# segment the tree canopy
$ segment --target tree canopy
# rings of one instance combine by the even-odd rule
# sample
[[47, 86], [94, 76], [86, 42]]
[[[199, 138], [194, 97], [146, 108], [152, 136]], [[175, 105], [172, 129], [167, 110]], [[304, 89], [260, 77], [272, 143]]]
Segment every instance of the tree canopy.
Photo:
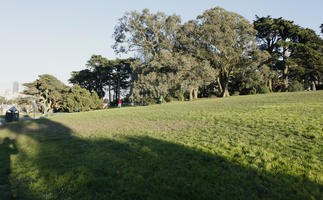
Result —
[[[24, 83], [25, 89], [23, 92], [23, 94], [32, 96], [37, 104], [38, 106], [38, 110], [45, 114], [49, 112], [67, 111], [68, 112], [77, 111], [75, 110], [85, 111], [91, 109], [96, 109], [100, 107], [102, 103], [99, 98], [95, 91], [92, 96], [88, 91], [84, 89], [84, 91], [79, 89], [81, 87], [77, 86], [71, 88], [67, 86], [52, 75], [45, 74], [43, 75], [39, 75], [39, 78], [33, 82], [29, 83]], [[78, 99], [81, 97], [82, 101]], [[86, 101], [83, 99], [87, 99]]]
[[85, 69], [72, 73], [70, 83], [77, 84], [91, 92], [96, 92], [102, 99], [107, 93], [111, 102], [121, 97], [129, 97], [129, 101], [152, 103], [157, 102], [163, 96], [166, 101], [173, 99], [183, 100], [188, 99], [192, 100], [200, 97], [216, 95], [226, 97], [233, 93], [248, 94], [294, 90], [296, 84], [298, 88], [310, 86], [314, 89], [322, 84], [322, 38], [315, 34], [313, 30], [300, 27], [292, 21], [283, 18], [257, 17], [252, 24], [242, 16], [219, 7], [215, 7], [207, 10], [192, 20], [182, 23], [180, 16], [176, 15], [167, 15], [162, 12], [152, 13], [147, 9], [125, 13], [119, 20], [115, 27], [113, 36], [115, 41], [113, 48], [117, 54], [133, 55], [132, 59], [121, 59], [109, 60], [99, 55], [93, 55], [87, 63]]
[[312, 29], [306, 29], [294, 24], [294, 22], [280, 18], [273, 18], [269, 16], [265, 17], [260, 17], [256, 16], [256, 20], [254, 22], [254, 27], [258, 32], [257, 37], [261, 49], [267, 51], [272, 57], [266, 62], [270, 65], [271, 69], [277, 72], [283, 80], [282, 89], [287, 91], [289, 86], [290, 80], [297, 79], [300, 81], [318, 80], [322, 78], [321, 74], [322, 68], [322, 61], [320, 58], [322, 54], [322, 40]]
[[[80, 71], [76, 71], [72, 72], [72, 77], [68, 80], [73, 84], [77, 84], [81, 87], [86, 89], [92, 93], [95, 92], [99, 95], [99, 98], [103, 98], [106, 94], [107, 91], [110, 103], [114, 100], [116, 101], [121, 96], [121, 92], [125, 90], [129, 90], [131, 82], [131, 70], [130, 66], [132, 59], [121, 59], [109, 60], [105, 58], [100, 55], [92, 55], [86, 65], [86, 69]], [[112, 99], [112, 93], [115, 96]]]

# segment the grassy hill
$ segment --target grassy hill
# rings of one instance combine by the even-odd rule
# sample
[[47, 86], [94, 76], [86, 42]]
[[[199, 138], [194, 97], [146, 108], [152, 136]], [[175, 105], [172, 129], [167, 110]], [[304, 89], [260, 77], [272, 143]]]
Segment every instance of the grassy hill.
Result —
[[61, 199], [180, 199], [323, 199], [323, 91], [317, 92], [287, 93], [232, 97], [225, 99], [204, 99], [192, 102], [180, 102], [144, 107], [134, 107], [70, 114], [39, 120], [9, 123], [0, 127], [0, 199]]

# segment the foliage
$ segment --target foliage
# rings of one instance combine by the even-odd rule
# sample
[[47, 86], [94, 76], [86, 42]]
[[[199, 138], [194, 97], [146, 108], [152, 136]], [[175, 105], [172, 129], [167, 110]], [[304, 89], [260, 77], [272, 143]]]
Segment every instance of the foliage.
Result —
[[269, 83], [268, 82], [269, 77], [271, 76], [271, 72], [268, 66], [264, 65], [263, 65], [259, 67], [255, 66], [249, 66], [245, 68], [241, 69], [237, 71], [233, 74], [233, 79], [231, 84], [232, 92], [237, 91], [244, 95], [250, 94], [263, 93], [268, 93], [271, 91], [268, 87]]
[[43, 75], [39, 75], [39, 78], [33, 82], [29, 83], [24, 83], [23, 85], [27, 88], [22, 92], [26, 95], [36, 96], [35, 97], [39, 107], [38, 109], [43, 113], [45, 114], [49, 112], [58, 111], [62, 109], [62, 104], [63, 95], [66, 91], [68, 88], [65, 84], [60, 81], [55, 77], [51, 75], [45, 74]]
[[115, 28], [114, 35], [115, 43], [113, 47], [116, 53], [122, 53], [135, 52], [139, 54], [142, 60], [147, 62], [153, 58], [161, 52], [166, 51], [171, 51], [174, 45], [175, 41], [176, 30], [179, 28], [181, 20], [179, 16], [175, 15], [168, 16], [161, 12], [157, 12], [156, 14], [152, 14], [148, 9], [144, 9], [141, 13], [136, 12], [138, 11], [127, 12], [123, 17], [119, 19], [118, 23]]
[[301, 29], [298, 34], [298, 43], [293, 44], [293, 53], [291, 57], [296, 64], [297, 62], [297, 67], [291, 69], [293, 74], [294, 79], [305, 82], [308, 86], [313, 84], [313, 90], [315, 90], [315, 83], [318, 83], [323, 77], [323, 41], [313, 30], [309, 29]]
[[288, 91], [291, 92], [296, 92], [303, 91], [304, 89], [304, 85], [296, 80], [294, 80], [289, 86]]
[[222, 99], [206, 99], [190, 102], [179, 102], [143, 107], [133, 107], [62, 115], [51, 118], [8, 124], [0, 127], [0, 199], [23, 199], [27, 200], [44, 199], [205, 199], [320, 199], [322, 195], [322, 150], [323, 94], [321, 90], [316, 92], [286, 93], [277, 93], [264, 95], [240, 96]]
[[5, 104], [7, 101], [5, 97], [0, 96], [0, 104]]
[[69, 81], [73, 84], [77, 84], [91, 92], [91, 93], [96, 92], [101, 99], [105, 96], [105, 92], [108, 91], [109, 101], [112, 102], [113, 100], [111, 96], [114, 93], [114, 100], [119, 99], [122, 91], [128, 91], [130, 87], [131, 83], [131, 70], [130, 66], [132, 59], [121, 59], [109, 60], [99, 55], [93, 55], [87, 63], [87, 69], [72, 72], [72, 76]]
[[17, 101], [18, 106], [21, 110], [27, 114], [27, 115], [33, 111], [32, 104], [33, 100], [34, 102], [34, 97], [24, 97], [22, 98], [18, 98]]
[[322, 78], [323, 61], [322, 54], [322, 39], [316, 35], [314, 31], [310, 29], [305, 29], [297, 25], [295, 25], [293, 21], [286, 20], [282, 18], [260, 17], [256, 16], [256, 20], [254, 22], [254, 28], [258, 31], [257, 38], [261, 48], [269, 53], [272, 57], [266, 61], [271, 69], [281, 74], [280, 76], [283, 80], [285, 92], [287, 90], [290, 80], [297, 79], [300, 81], [312, 82], [314, 81], [319, 82]]
[[137, 63], [134, 67], [134, 72], [138, 72], [134, 84], [131, 97], [135, 103], [142, 98], [148, 98], [157, 99], [161, 96], [170, 96], [182, 99], [183, 94], [187, 92], [190, 94], [190, 100], [193, 100], [193, 92], [196, 94], [194, 98], [197, 98], [197, 91], [199, 87], [208, 83], [211, 81], [215, 73], [214, 69], [210, 67], [208, 61], [200, 62], [190, 55], [178, 53], [169, 53], [165, 52], [156, 56], [148, 63]]
[[262, 94], [266, 94], [271, 92], [270, 89], [266, 86], [260, 86], [258, 93]]
[[135, 62], [132, 67], [133, 71], [133, 85], [130, 98], [132, 102], [139, 102], [146, 99], [157, 99], [161, 96], [168, 96], [175, 93], [182, 93], [189, 92], [191, 101], [194, 93], [194, 98], [197, 98], [198, 88], [208, 82], [210, 82], [210, 77], [215, 74], [207, 61], [200, 61], [190, 54], [186, 52], [179, 51], [176, 42], [177, 35], [181, 28], [180, 19], [177, 15], [168, 16], [163, 13], [159, 12], [155, 14], [150, 13], [148, 9], [144, 9], [141, 14], [135, 11], [126, 14], [120, 19], [118, 24], [115, 28], [114, 36], [116, 41], [114, 48], [117, 53], [125, 53], [135, 51], [139, 54], [140, 59]]
[[242, 94], [275, 92], [280, 91], [287, 91], [289, 83], [293, 80], [301, 81], [308, 85], [312, 85], [313, 90], [322, 83], [322, 43], [322, 39], [312, 30], [303, 28], [284, 18], [260, 17], [256, 16], [256, 20], [251, 24], [242, 16], [219, 7], [216, 7], [205, 11], [195, 19], [182, 24], [179, 16], [175, 15], [168, 16], [162, 12], [152, 13], [146, 8], [141, 12], [134, 11], [126, 13], [118, 22], [115, 28], [114, 35], [115, 43], [113, 47], [116, 53], [133, 53], [137, 58], [131, 67], [132, 73], [130, 84], [130, 100], [134, 102], [140, 102], [146, 99], [156, 100], [161, 96], [183, 99], [186, 94], [190, 100], [217, 94], [224, 97], [237, 91]]
[[96, 92], [91, 93], [87, 90], [83, 88], [82, 88], [78, 85], [73, 85], [75, 86], [71, 87], [64, 97], [64, 105], [63, 107], [64, 111], [71, 112], [81, 112], [88, 111], [94, 109], [98, 109], [102, 106], [103, 101], [99, 99], [99, 97]]
[[[218, 83], [223, 97], [229, 96], [229, 84], [232, 73], [240, 68], [246, 67], [253, 62], [260, 62], [263, 60], [258, 60], [259, 56], [257, 57], [249, 56], [258, 50], [255, 38], [256, 32], [251, 24], [243, 17], [235, 13], [227, 11], [219, 7], [217, 7], [212, 9], [206, 10], [203, 14], [198, 16], [196, 20], [193, 20], [184, 25], [184, 30], [180, 42], [186, 51], [194, 52], [193, 54], [203, 60], [207, 60], [218, 73]], [[262, 52], [258, 52], [257, 56]], [[215, 75], [213, 80], [216, 80]]]
[[27, 88], [22, 93], [32, 96], [28, 98], [20, 99], [19, 100], [18, 104], [25, 108], [26, 111], [30, 111], [30, 106], [32, 101], [35, 100], [38, 106], [38, 110], [45, 114], [49, 112], [64, 112], [87, 111], [92, 109], [96, 109], [101, 108], [102, 102], [96, 92], [92, 92], [92, 94], [87, 90], [82, 88], [76, 84], [72, 87], [68, 87], [56, 78], [54, 76], [45, 74], [46, 75], [40, 75], [38, 79], [34, 82], [22, 84]]

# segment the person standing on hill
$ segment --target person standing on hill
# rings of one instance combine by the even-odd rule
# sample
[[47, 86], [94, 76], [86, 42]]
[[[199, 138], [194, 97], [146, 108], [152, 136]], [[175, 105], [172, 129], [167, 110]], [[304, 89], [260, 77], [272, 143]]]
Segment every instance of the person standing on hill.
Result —
[[118, 103], [118, 108], [121, 108], [122, 103], [121, 98], [119, 98]]

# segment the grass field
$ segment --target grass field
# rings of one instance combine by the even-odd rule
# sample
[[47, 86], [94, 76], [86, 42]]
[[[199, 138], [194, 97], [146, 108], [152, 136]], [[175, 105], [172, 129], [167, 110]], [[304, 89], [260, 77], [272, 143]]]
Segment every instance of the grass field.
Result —
[[285, 93], [262, 95], [232, 97], [224, 99], [204, 99], [192, 102], [180, 102], [142, 107], [134, 107], [70, 114], [44, 119], [10, 123], [0, 127], [0, 200], [19, 199], [38, 200], [125, 199], [278, 199], [322, 199], [323, 195], [323, 91], [317, 92]]

